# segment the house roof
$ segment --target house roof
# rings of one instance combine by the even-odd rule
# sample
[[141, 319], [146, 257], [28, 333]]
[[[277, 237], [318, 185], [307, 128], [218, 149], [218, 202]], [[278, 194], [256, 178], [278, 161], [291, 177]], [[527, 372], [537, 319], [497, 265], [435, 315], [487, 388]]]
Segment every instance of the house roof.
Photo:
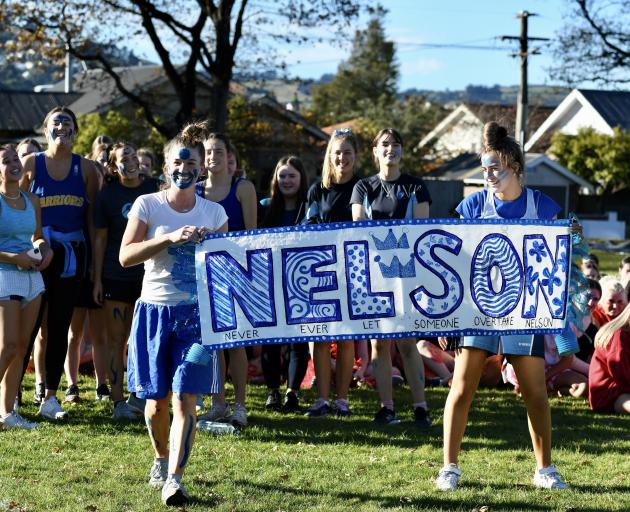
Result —
[[289, 121], [295, 124], [302, 126], [307, 133], [314, 137], [323, 141], [328, 141], [329, 135], [318, 127], [307, 122], [305, 118], [296, 112], [288, 109], [269, 96], [264, 96], [254, 101], [267, 106], [274, 110]]
[[355, 129], [357, 124], [360, 120], [359, 118], [354, 118], [356, 119], [352, 119], [332, 125], [328, 126], [322, 128], [322, 131], [326, 133], [329, 137], [333, 132], [334, 130], [348, 128]]
[[[468, 113], [476, 117], [481, 125], [491, 121], [495, 121], [506, 127], [509, 133], [514, 132], [516, 119], [516, 106], [512, 105], [485, 103], [462, 103], [445, 118], [429, 133], [418, 143], [418, 147], [423, 147], [440, 137], [456, 124]], [[529, 105], [527, 131], [529, 136], [538, 128], [553, 111], [554, 108], [540, 105]]]
[[9, 133], [18, 137], [38, 131], [47, 113], [57, 106], [67, 106], [74, 102], [82, 94], [78, 93], [51, 92], [47, 91], [38, 93], [26, 91], [5, 91], [0, 91], [0, 104], [2, 112], [0, 119], [0, 133]]
[[[464, 153], [449, 161], [427, 174], [427, 177], [435, 178], [445, 180], [461, 180], [468, 184], [484, 184], [483, 174], [480, 164], [479, 155], [472, 153]], [[565, 178], [591, 193], [595, 192], [594, 186], [587, 181], [573, 173], [557, 162], [553, 160], [546, 155], [541, 153], [529, 153], [525, 155], [526, 159], [526, 168], [534, 168], [541, 164], [544, 164], [551, 169]]]
[[589, 110], [594, 119], [598, 119], [608, 128], [607, 133], [612, 135], [612, 129], [618, 126], [625, 130], [630, 130], [630, 91], [607, 91], [583, 89], [573, 89], [531, 136], [525, 144], [525, 152], [535, 147], [540, 147], [541, 141], [548, 139], [556, 131], [568, 123], [582, 107]]

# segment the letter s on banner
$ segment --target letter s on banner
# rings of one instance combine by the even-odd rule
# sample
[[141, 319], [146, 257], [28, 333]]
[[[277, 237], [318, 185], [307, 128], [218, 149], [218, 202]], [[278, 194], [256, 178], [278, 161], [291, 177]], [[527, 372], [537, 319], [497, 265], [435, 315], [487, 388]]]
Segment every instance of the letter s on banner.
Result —
[[409, 294], [415, 308], [426, 316], [432, 318], [442, 318], [448, 316], [459, 306], [463, 299], [463, 284], [459, 275], [435, 253], [437, 247], [455, 255], [459, 255], [462, 245], [462, 240], [457, 236], [442, 230], [437, 229], [428, 231], [415, 242], [414, 249], [414, 254], [422, 266], [427, 269], [440, 279], [443, 288], [441, 294], [434, 294], [430, 292], [423, 286], [418, 287]]

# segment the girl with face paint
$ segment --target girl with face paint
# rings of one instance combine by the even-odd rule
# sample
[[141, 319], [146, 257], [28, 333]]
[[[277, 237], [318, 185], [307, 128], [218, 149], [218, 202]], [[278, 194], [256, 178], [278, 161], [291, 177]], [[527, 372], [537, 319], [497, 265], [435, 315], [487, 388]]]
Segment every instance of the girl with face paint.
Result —
[[[430, 196], [421, 178], [401, 172], [403, 145], [402, 137], [395, 129], [388, 128], [380, 131], [373, 140], [372, 147], [374, 161], [379, 171], [376, 175], [363, 179], [355, 185], [351, 200], [353, 220], [399, 219], [410, 218], [427, 218], [429, 214]], [[383, 425], [394, 425], [400, 423], [400, 419], [395, 415], [392, 384], [392, 360], [391, 356], [392, 340], [372, 340], [372, 372], [376, 380], [381, 406], [374, 418], [375, 423]], [[414, 339], [396, 340], [396, 345], [401, 355], [406, 376], [411, 389], [414, 424], [419, 428], [430, 428], [431, 421], [425, 396], [424, 365]]]
[[[197, 192], [200, 196], [215, 202], [223, 206], [229, 218], [228, 225], [229, 231], [256, 229], [257, 225], [257, 201], [254, 185], [249, 181], [239, 177], [233, 180], [228, 168], [228, 153], [230, 145], [229, 141], [224, 134], [216, 133], [209, 133], [204, 141], [205, 155], [205, 167], [207, 171], [207, 179], [197, 184]], [[230, 371], [235, 393], [234, 408], [233, 413], [225, 398], [225, 391], [224, 386], [220, 393], [214, 396], [212, 406], [208, 412], [201, 416], [204, 420], [215, 421], [228, 418], [238, 426], [243, 427], [247, 426], [247, 413], [245, 405], [248, 364], [247, 354], [244, 347], [228, 349]], [[225, 353], [221, 351], [223, 373], [225, 376]]]
[[[105, 367], [110, 369], [111, 393], [107, 388], [104, 379], [99, 381], [97, 372], [97, 389], [104, 389], [114, 403], [113, 419], [138, 419], [144, 408], [140, 407], [132, 408], [138, 400], [131, 396], [129, 403], [125, 402], [123, 391], [124, 359], [125, 346], [130, 332], [134, 303], [140, 296], [143, 274], [142, 266], [124, 268], [120, 265], [118, 257], [130, 207], [139, 196], [156, 192], [159, 188], [157, 180], [151, 178], [141, 179], [138, 160], [134, 146], [119, 141], [110, 148], [108, 165], [110, 178], [97, 196], [94, 211], [95, 235], [93, 301], [103, 306], [103, 320], [106, 336]], [[97, 357], [95, 353], [95, 368], [97, 365]]]
[[[533, 482], [536, 487], [543, 488], [563, 489], [567, 487], [556, 468], [551, 464], [551, 420], [546, 388], [544, 350], [544, 335], [478, 336], [467, 336], [460, 338], [452, 384], [444, 409], [444, 466], [439, 472], [436, 484], [439, 490], [451, 491], [457, 488], [461, 472], [457, 464], [470, 406], [473, 399], [486, 358], [500, 349], [514, 368], [526, 406], [536, 465]], [[545, 194], [522, 187], [521, 180], [524, 169], [524, 157], [518, 141], [507, 135], [507, 130], [492, 121], [484, 126], [481, 163], [488, 188], [465, 198], [456, 209], [463, 218], [510, 219], [554, 219], [560, 210], [559, 206]], [[445, 348], [447, 339], [440, 337], [440, 344]]]
[[[0, 146], [0, 327], [0, 403], [0, 428], [34, 429], [38, 425], [25, 419], [13, 408], [22, 374], [23, 359], [28, 349], [29, 338], [35, 325], [45, 285], [40, 272], [48, 266], [53, 256], [41, 231], [41, 210], [38, 197], [33, 194], [21, 191], [18, 184], [23, 175], [23, 168], [16, 150], [11, 146]], [[32, 254], [35, 247], [39, 254]]]
[[[155, 459], [150, 471], [150, 486], [162, 488], [162, 500], [166, 505], [177, 506], [185, 504], [189, 498], [181, 480], [192, 449], [196, 428], [196, 395], [218, 390], [220, 377], [217, 358], [214, 352], [203, 362], [190, 357], [201, 350], [201, 335], [194, 273], [183, 275], [179, 258], [194, 258], [194, 243], [201, 241], [208, 232], [227, 232], [227, 215], [220, 205], [197, 196], [194, 187], [203, 159], [202, 130], [196, 123], [188, 126], [165, 147], [165, 173], [169, 180], [168, 188], [159, 192], [139, 196], [131, 208], [120, 248], [119, 259], [122, 267], [127, 268], [144, 262], [145, 269], [140, 297], [135, 304], [129, 344], [128, 387], [141, 399], [146, 399], [145, 419], [155, 455]], [[169, 403], [172, 394], [173, 419], [169, 429]]]
[[[46, 290], [43, 302], [42, 329], [35, 352], [36, 370], [36, 399], [40, 404], [40, 415], [51, 420], [64, 420], [68, 415], [61, 407], [56, 397], [64, 367], [68, 343], [68, 331], [81, 283], [88, 272], [86, 237], [93, 238], [92, 208], [98, 187], [97, 172], [93, 163], [71, 152], [78, 127], [74, 113], [66, 107], [57, 107], [49, 112], [44, 121], [44, 130], [48, 143], [47, 151], [26, 156], [24, 167], [25, 173], [20, 186], [25, 190], [29, 190], [40, 198], [42, 210], [42, 226], [44, 235], [54, 251], [54, 257], [50, 265], [43, 273]], [[45, 372], [40, 367], [41, 353], [45, 354]], [[45, 373], [45, 382], [40, 381]]]

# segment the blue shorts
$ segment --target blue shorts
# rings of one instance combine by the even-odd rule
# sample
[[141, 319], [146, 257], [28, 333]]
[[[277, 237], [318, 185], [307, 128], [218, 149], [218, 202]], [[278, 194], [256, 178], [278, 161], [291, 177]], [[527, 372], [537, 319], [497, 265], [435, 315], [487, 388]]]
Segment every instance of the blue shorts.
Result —
[[166, 397], [170, 391], [177, 393], [204, 394], [219, 392], [221, 375], [217, 354], [213, 351], [209, 363], [205, 365], [185, 361], [187, 353], [193, 345], [202, 343], [198, 315], [194, 313], [194, 305], [183, 305], [171, 306], [148, 303], [138, 300], [135, 307], [129, 343], [128, 362], [128, 389], [141, 398], [157, 400]]
[[540, 357], [544, 357], [544, 334], [518, 334], [520, 335], [492, 336], [466, 336], [461, 339], [458, 345], [460, 347], [468, 347], [481, 349], [494, 354], [499, 353], [499, 344], [503, 355], [526, 355]]

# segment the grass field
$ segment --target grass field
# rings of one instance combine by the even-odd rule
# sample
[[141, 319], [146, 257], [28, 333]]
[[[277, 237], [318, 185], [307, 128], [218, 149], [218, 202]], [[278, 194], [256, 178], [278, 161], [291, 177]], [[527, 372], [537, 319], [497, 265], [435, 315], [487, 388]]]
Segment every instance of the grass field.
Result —
[[[554, 459], [572, 488], [564, 492], [535, 490], [531, 484], [534, 466], [522, 403], [508, 390], [481, 390], [475, 400], [460, 462], [464, 473], [459, 491], [447, 495], [434, 490], [433, 480], [441, 464], [442, 409], [447, 390], [429, 390], [428, 397], [435, 424], [428, 432], [419, 431], [409, 423], [394, 427], [376, 428], [371, 421], [377, 400], [373, 390], [358, 389], [351, 394], [354, 416], [343, 420], [332, 418], [310, 419], [300, 416], [265, 412], [263, 386], [249, 387], [250, 427], [237, 437], [218, 437], [199, 433], [184, 482], [196, 500], [186, 511], [373, 511], [432, 510], [495, 511], [502, 510], [615, 511], [630, 510], [630, 418], [592, 415], [584, 401], [552, 398], [554, 426]], [[38, 431], [0, 431], [0, 511], [163, 511], [158, 492], [147, 486], [147, 474], [153, 458], [143, 424], [114, 423], [110, 418], [111, 405], [92, 401], [93, 380], [82, 380], [83, 402], [73, 407], [69, 424], [44, 423]], [[396, 390], [399, 415], [410, 419], [408, 390], [404, 387]], [[26, 417], [35, 418], [36, 405], [28, 403], [21, 410]], [[32, 379], [27, 380], [26, 398], [32, 395]]]

